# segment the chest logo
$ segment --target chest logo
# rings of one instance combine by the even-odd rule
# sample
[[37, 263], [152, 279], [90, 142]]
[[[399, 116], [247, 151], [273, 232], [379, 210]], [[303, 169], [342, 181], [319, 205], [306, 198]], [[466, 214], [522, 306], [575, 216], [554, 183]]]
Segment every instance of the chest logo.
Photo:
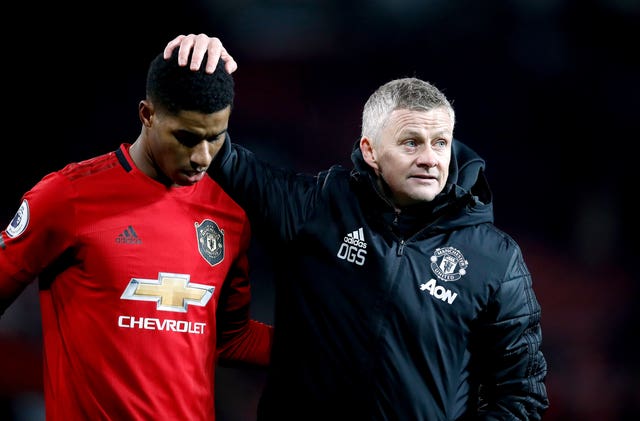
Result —
[[[466, 274], [466, 270], [468, 266], [468, 262], [459, 250], [453, 247], [445, 247], [436, 249], [434, 253], [430, 258], [430, 267], [433, 273], [440, 281], [449, 282], [456, 281]], [[431, 278], [425, 283], [420, 285], [420, 289], [427, 292], [433, 297], [451, 305], [457, 297], [457, 293], [437, 283], [435, 279]]]
[[337, 257], [343, 260], [362, 266], [364, 265], [367, 253], [367, 243], [364, 237], [364, 231], [362, 227], [346, 234], [344, 237], [337, 254]]
[[431, 262], [430, 267], [437, 278], [443, 281], [448, 282], [456, 281], [466, 274], [466, 269], [468, 266], [468, 262], [464, 257], [460, 251], [452, 247], [437, 248], [430, 259]]
[[158, 279], [150, 279], [132, 278], [120, 299], [156, 302], [156, 307], [158, 310], [179, 312], [187, 312], [188, 305], [205, 306], [213, 295], [214, 290], [214, 286], [191, 283], [189, 280], [189, 275], [183, 274], [159, 273]]
[[212, 266], [219, 264], [224, 258], [224, 231], [220, 229], [214, 221], [206, 219], [200, 223], [195, 223], [196, 232], [199, 251], [202, 257]]

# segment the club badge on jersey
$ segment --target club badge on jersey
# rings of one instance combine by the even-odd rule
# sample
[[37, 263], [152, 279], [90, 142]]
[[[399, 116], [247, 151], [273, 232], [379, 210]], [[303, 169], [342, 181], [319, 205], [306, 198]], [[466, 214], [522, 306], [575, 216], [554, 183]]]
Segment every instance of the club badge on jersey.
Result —
[[195, 226], [199, 250], [201, 255], [211, 266], [215, 266], [223, 260], [224, 256], [224, 233], [214, 221], [207, 219], [200, 223], [196, 222]]

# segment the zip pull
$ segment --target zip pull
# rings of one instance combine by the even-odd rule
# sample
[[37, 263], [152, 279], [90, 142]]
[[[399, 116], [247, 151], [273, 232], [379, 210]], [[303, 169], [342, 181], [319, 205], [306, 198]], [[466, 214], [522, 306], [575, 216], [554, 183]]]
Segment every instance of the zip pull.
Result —
[[403, 253], [405, 242], [404, 240], [400, 240], [399, 245], [397, 252], [397, 256], [402, 256], [403, 254]]

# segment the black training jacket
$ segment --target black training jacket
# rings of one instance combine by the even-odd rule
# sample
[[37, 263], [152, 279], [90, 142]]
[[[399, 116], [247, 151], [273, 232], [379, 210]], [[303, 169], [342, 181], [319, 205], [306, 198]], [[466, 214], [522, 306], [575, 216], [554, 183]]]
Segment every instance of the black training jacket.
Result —
[[335, 166], [314, 176], [298, 174], [258, 160], [253, 153], [227, 139], [209, 172], [247, 212], [254, 230], [275, 260], [275, 330], [271, 365], [258, 411], [260, 420], [428, 420], [539, 420], [549, 404], [544, 384], [547, 365], [541, 350], [540, 307], [532, 288], [532, 280], [519, 248], [512, 238], [494, 226], [491, 196], [484, 174], [484, 161], [472, 150], [455, 139], [447, 188], [431, 203], [395, 214], [393, 206], [379, 192], [356, 144], [352, 152], [353, 170]]

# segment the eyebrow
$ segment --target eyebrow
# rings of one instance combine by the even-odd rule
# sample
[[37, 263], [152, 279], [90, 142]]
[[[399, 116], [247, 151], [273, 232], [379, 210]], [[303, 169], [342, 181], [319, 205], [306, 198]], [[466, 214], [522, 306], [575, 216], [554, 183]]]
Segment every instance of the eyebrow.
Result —
[[[424, 133], [423, 131], [413, 129], [409, 128], [410, 129], [405, 129], [400, 132], [401, 137], [407, 137], [405, 136], [414, 137], [423, 137]], [[429, 135], [428, 138], [437, 137], [448, 137], [449, 133], [447, 130], [439, 130], [435, 132], [429, 131]]]
[[226, 133], [228, 130], [228, 128], [223, 129], [221, 132], [220, 132], [209, 137], [217, 137], [221, 135]]
[[205, 139], [211, 139], [216, 138], [224, 134], [228, 131], [228, 128], [226, 128], [221, 131], [212, 135], [204, 137], [196, 133], [189, 130], [183, 129], [179, 129], [175, 131], [175, 133], [188, 138], [189, 139], [198, 139], [196, 140]]

